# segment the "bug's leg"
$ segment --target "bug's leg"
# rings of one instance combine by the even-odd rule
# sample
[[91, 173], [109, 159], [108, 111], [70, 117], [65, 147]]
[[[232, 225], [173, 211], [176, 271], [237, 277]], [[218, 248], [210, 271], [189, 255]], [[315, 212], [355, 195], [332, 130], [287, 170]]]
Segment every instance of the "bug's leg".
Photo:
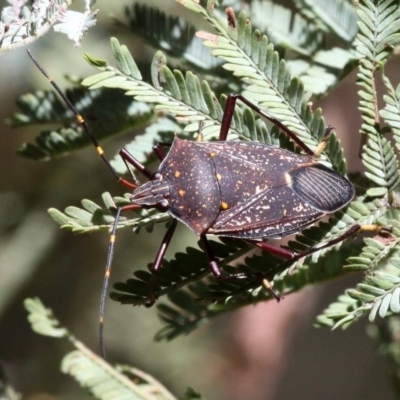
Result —
[[363, 226], [356, 224], [349, 229], [338, 237], [328, 242], [321, 246], [311, 248], [302, 252], [296, 252], [292, 250], [277, 246], [272, 244], [268, 242], [260, 242], [250, 241], [255, 245], [261, 249], [282, 258], [286, 259], [291, 262], [295, 262], [302, 258], [322, 249], [327, 248], [336, 244], [361, 231]]
[[248, 241], [249, 242], [263, 250], [278, 257], [288, 260], [292, 260], [293, 258], [299, 254], [300, 253], [298, 253], [294, 251], [271, 243], [272, 242]]
[[196, 142], [202, 142], [203, 140], [203, 128], [205, 124], [205, 122], [204, 121], [200, 121], [199, 124], [199, 130], [196, 138]]
[[[351, 227], [341, 235], [336, 238], [329, 241], [321, 246], [313, 247], [307, 250], [301, 252], [297, 252], [274, 245], [268, 242], [250, 242], [263, 250], [288, 260], [287, 262], [281, 265], [279, 269], [284, 269], [302, 258], [321, 250], [335, 245], [360, 232], [370, 232], [372, 231], [382, 235], [388, 235], [391, 231], [391, 227], [384, 227], [372, 224], [373, 225], [364, 225], [356, 224]], [[295, 270], [291, 267], [290, 271], [291, 273]]]
[[226, 141], [229, 131], [234, 113], [235, 106], [236, 102], [236, 97], [232, 94], [228, 96], [225, 107], [221, 123], [221, 125], [219, 137], [219, 141]]
[[163, 148], [164, 147], [171, 147], [171, 144], [173, 143], [167, 142], [157, 142], [152, 148], [157, 157], [162, 161], [166, 156], [166, 154]]
[[207, 238], [205, 235], [201, 235], [200, 238], [201, 241], [203, 246], [203, 250], [205, 253], [208, 260], [208, 263], [211, 271], [214, 277], [219, 280], [224, 280], [225, 278], [220, 269], [217, 262]]
[[310, 149], [298, 136], [278, 120], [274, 117], [246, 98], [240, 94], [230, 94], [228, 97], [225, 108], [221, 124], [220, 134], [219, 141], [226, 141], [229, 130], [233, 116], [236, 102], [239, 99], [251, 109], [271, 122], [284, 132], [287, 135], [308, 155], [313, 156], [315, 152]]
[[[141, 186], [131, 169], [131, 165], [143, 175], [149, 179], [153, 177], [154, 173], [147, 168], [134, 157], [123, 147], [119, 152], [119, 154], [126, 166], [128, 170], [131, 174], [132, 178], [137, 185], [137, 186]], [[172, 143], [166, 142], [157, 142], [152, 148], [157, 157], [162, 161], [166, 156], [166, 154], [163, 147], [170, 147]]]
[[150, 179], [153, 174], [154, 173], [147, 168], [134, 157], [124, 148], [122, 148], [119, 152], [119, 154], [126, 166], [127, 166], [128, 170], [130, 170], [130, 165], [132, 166], [144, 176], [149, 179]]
[[101, 354], [105, 359], [104, 332], [104, 324], [105, 306], [107, 293], [108, 289], [111, 270], [115, 247], [116, 233], [118, 225], [122, 212], [141, 208], [140, 206], [132, 204], [117, 208], [114, 222], [112, 226], [106, 264], [100, 301], [99, 318], [99, 334], [100, 350]]
[[284, 297], [278, 294], [273, 288], [273, 281], [272, 283], [264, 277], [261, 282], [263, 287], [274, 296], [277, 302], [279, 303]]
[[328, 140], [330, 135], [334, 129], [335, 128], [329, 125], [327, 128], [326, 128], [321, 141], [315, 150], [313, 155], [314, 157], [318, 157], [325, 149], [327, 145]]
[[245, 273], [229, 274], [223, 274], [214, 255], [206, 235], [201, 235], [200, 237], [203, 247], [203, 249], [206, 255], [210, 269], [213, 275], [217, 280], [222, 282], [232, 280], [252, 279], [258, 281], [275, 297], [278, 302], [282, 299], [273, 289], [271, 283], [266, 279], [262, 273], [253, 273], [249, 274]]
[[[128, 150], [123, 148], [118, 152], [121, 158], [125, 164], [128, 170], [131, 174], [131, 176], [137, 186], [141, 186], [131, 169], [131, 165], [143, 175], [149, 179], [153, 177], [154, 173], [147, 168], [134, 157], [130, 154]], [[166, 156], [166, 154], [163, 147], [170, 147], [172, 143], [168, 142], [157, 142], [152, 148], [157, 157], [162, 161]]]
[[155, 294], [157, 274], [160, 269], [161, 269], [164, 258], [166, 252], [175, 230], [178, 222], [176, 219], [173, 219], [171, 225], [165, 234], [160, 246], [150, 270], [152, 274], [149, 286], [149, 300], [146, 304], [147, 308], [148, 307], [152, 306], [156, 300], [156, 292]]

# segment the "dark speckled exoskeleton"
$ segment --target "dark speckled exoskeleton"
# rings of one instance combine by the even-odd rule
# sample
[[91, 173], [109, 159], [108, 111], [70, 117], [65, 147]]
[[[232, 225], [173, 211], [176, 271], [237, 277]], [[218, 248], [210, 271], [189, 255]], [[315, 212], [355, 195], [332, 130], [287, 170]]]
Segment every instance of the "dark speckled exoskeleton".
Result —
[[153, 179], [134, 190], [131, 199], [133, 204], [150, 207], [162, 206], [175, 218], [185, 224], [200, 237], [207, 234], [254, 240], [282, 237], [300, 231], [326, 214], [340, 209], [352, 199], [354, 192], [352, 185], [345, 177], [315, 161], [313, 156], [300, 155], [278, 147], [252, 142], [237, 141], [233, 142], [197, 142], [176, 138]]
[[[126, 164], [130, 164], [150, 180], [142, 185], [122, 179], [113, 168], [83, 118], [60, 89], [30, 54], [32, 59], [73, 112], [100, 155], [118, 182], [133, 190], [131, 204], [118, 209], [112, 230], [100, 308], [100, 338], [103, 351], [102, 331], [105, 301], [114, 248], [116, 230], [121, 212], [146, 207], [168, 212], [174, 219], [166, 233], [151, 268], [154, 277], [160, 268], [178, 220], [186, 225], [200, 237], [212, 273], [218, 280], [250, 278], [242, 273], [227, 275], [221, 272], [207, 239], [208, 234], [244, 239], [265, 250], [287, 259], [295, 261], [322, 248], [335, 244], [359, 230], [360, 226], [353, 227], [343, 235], [319, 247], [299, 253], [270, 244], [266, 239], [283, 237], [300, 231], [325, 215], [340, 209], [349, 203], [354, 195], [354, 187], [345, 177], [319, 163], [314, 159], [324, 150], [331, 128], [327, 129], [324, 139], [316, 150], [312, 151], [293, 133], [280, 122], [241, 95], [229, 95], [224, 113], [218, 142], [189, 141], [175, 137], [166, 156], [162, 144], [154, 145], [154, 151], [162, 161], [156, 173], [151, 172], [124, 149], [119, 153]], [[276, 125], [302, 149], [305, 155], [300, 155], [281, 148], [260, 143], [240, 141], [226, 142], [237, 98]], [[150, 286], [149, 303], [153, 303], [156, 298], [154, 278]], [[271, 289], [261, 275], [251, 274], [252, 278], [258, 277], [271, 292], [279, 299], [278, 295]]]
[[[284, 258], [295, 261], [322, 248], [335, 244], [361, 229], [359, 225], [355, 226], [341, 236], [319, 247], [299, 253], [268, 243], [266, 239], [280, 238], [300, 231], [325, 215], [341, 209], [351, 201], [354, 195], [354, 188], [347, 178], [314, 160], [324, 149], [332, 128], [328, 127], [321, 143], [313, 153], [296, 135], [274, 118], [242, 96], [236, 94], [228, 97], [221, 125], [219, 141], [215, 142], [192, 141], [175, 138], [166, 156], [160, 150], [160, 145], [154, 146], [154, 150], [162, 161], [157, 172], [153, 174], [135, 160], [123, 149], [120, 153], [125, 160], [140, 170], [150, 180], [134, 190], [131, 198], [132, 204], [120, 210], [142, 207], [154, 207], [169, 213], [175, 218], [160, 247], [151, 269], [154, 277], [160, 267], [178, 220], [186, 225], [200, 237], [212, 274], [219, 280], [250, 278], [244, 273], [224, 275], [219, 268], [207, 239], [208, 234], [244, 239], [267, 251]], [[275, 124], [292, 139], [307, 155], [302, 155], [274, 146], [254, 142], [238, 141], [226, 142], [237, 98]], [[155, 282], [153, 277], [150, 293], [150, 302], [154, 301]], [[264, 285], [279, 299], [265, 280]]]

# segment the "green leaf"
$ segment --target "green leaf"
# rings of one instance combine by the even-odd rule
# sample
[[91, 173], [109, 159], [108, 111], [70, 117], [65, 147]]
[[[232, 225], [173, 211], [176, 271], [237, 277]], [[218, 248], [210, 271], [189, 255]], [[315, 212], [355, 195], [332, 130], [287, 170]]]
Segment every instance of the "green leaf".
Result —
[[[62, 212], [53, 208], [49, 209], [50, 216], [64, 229], [70, 230], [77, 233], [86, 233], [101, 230], [109, 230], [115, 219], [115, 211], [118, 206], [130, 204], [129, 199], [131, 195], [127, 193], [126, 198], [117, 197], [111, 198], [110, 193], [103, 193], [103, 200], [105, 208], [89, 200], [82, 200], [82, 204], [83, 208], [73, 207], [68, 207]], [[133, 227], [135, 231], [139, 232], [140, 228], [144, 226], [149, 230], [156, 223], [167, 222], [171, 217], [165, 213], [159, 213], [155, 210], [144, 210], [136, 211], [136, 217], [129, 218], [122, 216], [119, 221], [118, 228]]]
[[58, 338], [68, 338], [76, 349], [65, 356], [62, 361], [61, 366], [61, 371], [66, 374], [70, 375], [95, 398], [103, 400], [122, 399], [127, 399], [148, 400], [149, 393], [156, 393], [151, 399], [164, 400], [174, 400], [175, 398], [160, 383], [150, 376], [135, 368], [127, 366], [119, 366], [113, 367], [100, 357], [86, 347], [73, 336], [69, 333], [67, 329], [58, 326], [59, 322], [55, 319], [51, 310], [45, 308], [43, 304], [38, 298], [33, 299], [26, 299], [24, 303], [25, 307], [29, 313], [28, 319], [30, 322], [34, 331], [42, 335]]
[[385, 108], [379, 112], [380, 116], [389, 124], [393, 131], [397, 149], [400, 150], [400, 108], [399, 85], [396, 90], [395, 90], [387, 77], [383, 75], [383, 80], [388, 94], [383, 96], [383, 98], [386, 103]]
[[339, 0], [321, 3], [308, 0], [295, 0], [295, 3], [300, 12], [320, 28], [325, 31], [333, 33], [346, 42], [351, 42], [356, 34], [357, 33], [356, 22], [357, 17], [356, 12], [356, 8], [350, 3], [344, 0]]
[[68, 333], [66, 329], [59, 326], [59, 321], [57, 321], [53, 315], [52, 311], [50, 309], [46, 309], [38, 298], [32, 299], [25, 299], [24, 305], [26, 309], [29, 313], [28, 319], [31, 324], [33, 331], [39, 334], [58, 338], [65, 337]]
[[[24, 143], [18, 151], [20, 155], [37, 160], [47, 160], [54, 156], [58, 156], [91, 144], [87, 136], [73, 114], [59, 98], [55, 96], [53, 92], [38, 92], [21, 96], [17, 103], [21, 111], [11, 116], [6, 122], [13, 127], [17, 127], [40, 124], [59, 127], [41, 131], [35, 139], [35, 143]], [[150, 122], [154, 118], [153, 110], [149, 106], [133, 101], [119, 91], [105, 89], [92, 91], [79, 87], [74, 87], [67, 92], [71, 102], [77, 106], [84, 117], [88, 119], [90, 129], [94, 136], [100, 140]], [[101, 118], [88, 117], [92, 115], [101, 116]]]

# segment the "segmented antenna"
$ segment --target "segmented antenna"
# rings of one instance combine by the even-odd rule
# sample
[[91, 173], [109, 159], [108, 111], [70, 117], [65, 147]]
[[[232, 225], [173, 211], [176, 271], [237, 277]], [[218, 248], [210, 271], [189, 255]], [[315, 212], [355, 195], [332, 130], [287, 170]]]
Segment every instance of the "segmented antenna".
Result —
[[[130, 189], [136, 189], [138, 186], [138, 182], [132, 183], [126, 180], [119, 175], [112, 166], [101, 147], [89, 128], [85, 120], [65, 94], [34, 57], [31, 52], [27, 50], [28, 55], [37, 67], [50, 83], [67, 106], [73, 113], [78, 123], [82, 126], [83, 130], [95, 147], [98, 154], [104, 162], [116, 180], [124, 186]], [[100, 300], [99, 319], [99, 338], [101, 355], [105, 358], [104, 333], [104, 324], [105, 306], [110, 277], [112, 262], [114, 253], [117, 227], [122, 212], [139, 208], [141, 207], [133, 204], [117, 208], [115, 219], [111, 231], [110, 240], [103, 284]], [[152, 172], [138, 162], [136, 165], [141, 172], [150, 176]], [[132, 163], [131, 156], [121, 149], [120, 154], [124, 161]]]

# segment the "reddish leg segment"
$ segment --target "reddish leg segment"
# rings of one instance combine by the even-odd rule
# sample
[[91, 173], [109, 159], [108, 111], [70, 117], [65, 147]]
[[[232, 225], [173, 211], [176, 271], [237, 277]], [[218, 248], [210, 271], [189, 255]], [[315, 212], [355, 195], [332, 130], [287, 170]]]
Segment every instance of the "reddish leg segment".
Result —
[[293, 132], [290, 130], [278, 120], [274, 117], [259, 107], [255, 104], [244, 97], [240, 94], [230, 94], [228, 97], [225, 108], [221, 124], [221, 127], [219, 139], [221, 141], [226, 141], [229, 130], [233, 116], [236, 103], [238, 99], [240, 100], [250, 108], [254, 111], [262, 116], [274, 124], [293, 140], [307, 155], [313, 156], [314, 152]]
[[153, 305], [156, 300], [156, 278], [157, 274], [161, 268], [167, 250], [170, 242], [175, 231], [178, 221], [175, 219], [173, 219], [172, 223], [165, 234], [150, 270], [152, 274], [149, 287], [149, 300], [145, 305], [149, 307]]
[[217, 280], [221, 282], [225, 282], [231, 280], [242, 280], [244, 279], [258, 281], [262, 282], [263, 286], [275, 297], [278, 302], [282, 299], [273, 289], [269, 282], [261, 272], [250, 273], [224, 274], [221, 270], [211, 248], [211, 247], [205, 234], [200, 237], [203, 247], [203, 249], [206, 255], [210, 269], [212, 273]]
[[[348, 229], [348, 230], [336, 238], [329, 241], [321, 246], [314, 247], [299, 253], [289, 249], [278, 246], [269, 242], [247, 241], [250, 243], [258, 247], [264, 251], [268, 252], [276, 256], [287, 260], [287, 261], [277, 266], [276, 270], [281, 271], [288, 268], [300, 259], [326, 248], [333, 246], [362, 231], [372, 231], [384, 234], [389, 234], [391, 230], [390, 227], [382, 227], [375, 225], [362, 225], [356, 224]], [[273, 289], [266, 277], [261, 273], [252, 273], [248, 274], [244, 273], [230, 274], [224, 274], [221, 270], [205, 235], [200, 237], [203, 248], [208, 260], [209, 267], [215, 278], [219, 281], [237, 280], [248, 279], [258, 281], [279, 301], [281, 298]]]

